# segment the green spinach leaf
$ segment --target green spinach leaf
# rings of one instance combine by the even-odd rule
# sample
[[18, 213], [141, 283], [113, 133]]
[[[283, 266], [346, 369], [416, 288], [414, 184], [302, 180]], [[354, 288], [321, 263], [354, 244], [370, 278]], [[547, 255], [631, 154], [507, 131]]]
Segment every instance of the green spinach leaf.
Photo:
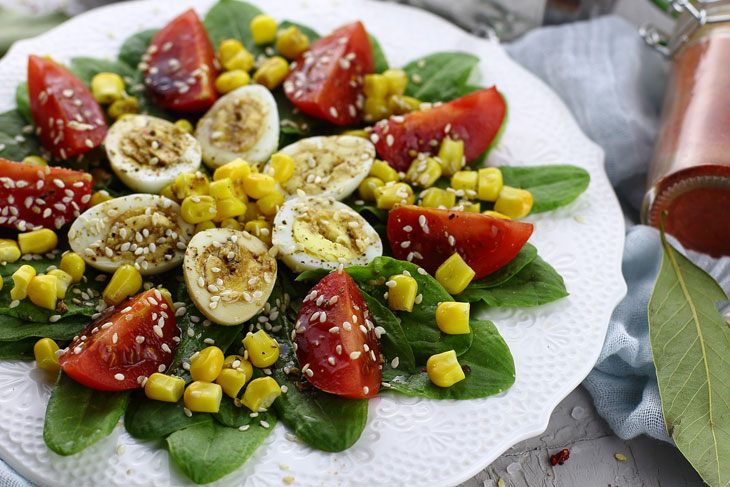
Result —
[[245, 406], [236, 406], [231, 398], [224, 395], [218, 413], [214, 413], [213, 416], [218, 422], [225, 426], [236, 428], [247, 425], [251, 427], [260, 427], [260, 421], [264, 421], [274, 425], [276, 418], [272, 411], [259, 412], [252, 417], [252, 411]]
[[527, 242], [517, 255], [509, 262], [504, 266], [488, 275], [476, 280], [472, 281], [466, 289], [487, 288], [497, 287], [504, 284], [521, 271], [527, 265], [537, 257], [537, 249], [532, 245]]
[[14, 161], [20, 161], [30, 155], [39, 155], [42, 153], [40, 143], [38, 138], [24, 130], [29, 124], [19, 110], [16, 109], [0, 114], [0, 157]]
[[372, 34], [368, 34], [369, 39], [373, 54], [374, 64], [374, 73], [381, 73], [389, 69], [389, 65], [386, 57], [379, 43], [376, 38]]
[[403, 68], [409, 77], [409, 81], [406, 90], [406, 95], [414, 97], [425, 102], [449, 101], [465, 94], [465, 90], [471, 90], [475, 87], [468, 86], [467, 81], [472, 71], [480, 59], [473, 55], [461, 52], [439, 52], [424, 57], [409, 63]]
[[397, 368], [411, 373], [415, 372], [416, 366], [413, 351], [401, 326], [393, 312], [379, 301], [366, 293], [362, 293], [365, 299], [374, 322], [378, 326], [382, 327], [386, 333], [380, 336], [380, 351], [387, 360], [386, 366], [393, 363], [396, 359]]
[[255, 56], [263, 52], [263, 47], [255, 44], [249, 27], [251, 20], [262, 12], [258, 7], [239, 0], [221, 0], [207, 12], [203, 22], [214, 47], [217, 47], [223, 39], [237, 39]]
[[17, 109], [27, 123], [33, 125], [34, 123], [31, 112], [29, 95], [28, 90], [28, 83], [24, 81], [19, 83], [16, 89], [16, 101]]
[[176, 403], [165, 402], [148, 399], [143, 392], [139, 391], [132, 396], [124, 417], [125, 428], [131, 436], [144, 440], [162, 438], [179, 430], [202, 423], [213, 423], [213, 417], [207, 413], [193, 413], [189, 418], [184, 412], [184, 405], [182, 400]]
[[33, 337], [31, 338], [27, 338], [11, 341], [0, 341], [0, 359], [5, 360], [34, 360], [34, 353], [33, 348], [38, 338]]
[[532, 193], [534, 201], [531, 213], [538, 213], [552, 210], [570, 203], [586, 190], [590, 181], [589, 173], [582, 168], [570, 165], [544, 165], [542, 166], [524, 167], [504, 166], [500, 167], [505, 185], [526, 189]]
[[102, 72], [109, 72], [118, 74], [127, 82], [134, 79], [137, 73], [136, 68], [130, 66], [124, 62], [102, 59], [87, 57], [76, 57], [71, 60], [70, 69], [76, 76], [88, 86], [90, 86], [93, 77]]
[[91, 320], [87, 317], [82, 315], [76, 315], [54, 323], [47, 323], [28, 322], [24, 320], [10, 316], [4, 315], [0, 315], [0, 341], [13, 341], [33, 337], [44, 337], [56, 340], [70, 340], [75, 336], [85, 329]]
[[152, 39], [159, 29], [150, 29], [136, 33], [125, 40], [120, 49], [118, 57], [120, 61], [136, 70]]

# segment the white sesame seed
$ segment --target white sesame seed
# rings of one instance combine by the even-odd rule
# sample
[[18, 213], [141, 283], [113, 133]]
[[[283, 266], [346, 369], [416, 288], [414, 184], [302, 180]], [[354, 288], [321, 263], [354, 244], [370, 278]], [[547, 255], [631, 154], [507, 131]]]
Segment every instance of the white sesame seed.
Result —
[[125, 376], [122, 374], [120, 373], [118, 373], [114, 375], [114, 378], [119, 381], [121, 381], [125, 380]]
[[349, 354], [350, 359], [355, 360], [359, 358], [361, 354], [361, 352], [359, 351], [354, 351]]

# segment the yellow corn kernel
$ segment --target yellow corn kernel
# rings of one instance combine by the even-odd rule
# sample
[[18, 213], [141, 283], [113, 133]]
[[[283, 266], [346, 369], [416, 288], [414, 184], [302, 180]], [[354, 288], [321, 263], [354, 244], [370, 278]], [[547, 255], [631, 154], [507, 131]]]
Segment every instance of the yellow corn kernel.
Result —
[[[249, 200], [243, 186], [243, 179], [236, 179], [232, 181], [232, 189], [233, 197], [237, 198], [243, 202], [248, 204]], [[248, 206], [247, 209], [251, 207], [256, 205], [248, 205]]]
[[398, 204], [413, 204], [415, 201], [415, 196], [411, 187], [411, 186], [405, 183], [391, 183], [384, 186], [375, 188], [374, 190], [377, 209], [391, 209]]
[[175, 193], [173, 188], [173, 184], [172, 183], [163, 187], [160, 191], [160, 195], [177, 202], [179, 201]]
[[441, 264], [436, 271], [434, 276], [449, 294], [455, 295], [463, 291], [473, 279], [475, 275], [474, 270], [470, 268], [458, 253], [455, 253]]
[[253, 372], [253, 367], [250, 361], [246, 359], [240, 355], [230, 355], [225, 358], [223, 368], [224, 369], [228, 368], [240, 371], [244, 373], [246, 377], [246, 381], [251, 380]]
[[178, 119], [178, 120], [174, 122], [174, 126], [176, 127], [182, 131], [189, 134], [193, 134], [194, 128], [192, 124], [189, 120], [185, 119]]
[[475, 171], [458, 171], [452, 176], [450, 185], [453, 189], [457, 190], [472, 191], [476, 192], [477, 188], [478, 180], [478, 173]]
[[14, 283], [14, 287], [10, 290], [10, 296], [12, 300], [21, 300], [26, 298], [28, 287], [31, 281], [36, 275], [35, 269], [31, 266], [26, 264], [17, 269], [12, 275], [12, 279]]
[[271, 156], [270, 167], [273, 172], [272, 176], [277, 182], [282, 183], [288, 181], [293, 174], [295, 164], [293, 159], [288, 155], [280, 153], [276, 153]]
[[375, 201], [375, 195], [374, 191], [376, 188], [384, 186], [385, 183], [380, 179], [376, 177], [371, 176], [364, 179], [358, 187], [358, 191], [361, 198], [366, 201]]
[[385, 79], [387, 83], [387, 92], [391, 95], [402, 95], [405, 91], [408, 81], [408, 77], [404, 70], [400, 69], [388, 69], [381, 74]]
[[125, 85], [122, 77], [115, 73], [107, 72], [103, 72], [95, 75], [91, 81], [91, 89], [93, 96], [98, 103], [103, 104], [110, 104], [123, 98], [125, 94]]
[[464, 371], [458, 361], [456, 354], [454, 350], [450, 350], [439, 354], [432, 355], [427, 361], [427, 373], [431, 381], [438, 387], [449, 387], [465, 379]]
[[302, 53], [309, 48], [309, 40], [307, 36], [300, 31], [298, 27], [293, 25], [278, 33], [276, 43], [276, 49], [285, 57], [291, 60], [295, 60]]
[[486, 210], [482, 212], [482, 214], [496, 218], [510, 220], [512, 219], [508, 216], [503, 214], [496, 211], [490, 210]]
[[82, 257], [74, 252], [68, 252], [63, 255], [60, 262], [60, 269], [71, 275], [73, 284], [79, 282], [82, 280], [86, 265]]
[[464, 200], [460, 201], [458, 206], [461, 211], [468, 212], [473, 212], [477, 213], [481, 212], [481, 206], [480, 202], [475, 202]]
[[52, 275], [37, 275], [31, 279], [27, 287], [27, 295], [31, 302], [37, 306], [51, 310], [55, 310], [57, 302], [57, 277]]
[[503, 178], [500, 169], [496, 168], [484, 168], [478, 170], [478, 187], [477, 192], [479, 200], [492, 202], [496, 201], [503, 186]]
[[255, 199], [259, 199], [273, 192], [276, 188], [276, 181], [272, 176], [261, 173], [251, 173], [243, 177], [243, 186], [247, 195]]
[[202, 231], [208, 230], [216, 227], [215, 223], [211, 220], [201, 222], [195, 225], [194, 232], [196, 234]]
[[9, 239], [0, 239], [0, 262], [10, 263], [15, 262], [20, 258], [21, 252], [15, 240]]
[[387, 100], [388, 110], [392, 115], [401, 115], [417, 111], [421, 108], [422, 102], [416, 98], [403, 95], [395, 94], [389, 96]]
[[32, 155], [25, 157], [22, 161], [23, 163], [33, 165], [42, 166], [46, 166], [48, 165], [47, 161], [43, 158], [39, 156], [33, 155]]
[[260, 199], [256, 202], [262, 214], [268, 217], [274, 217], [284, 202], [284, 195], [278, 191], [274, 191]]
[[38, 367], [53, 374], [57, 374], [60, 370], [58, 363], [58, 357], [56, 353], [59, 349], [59, 347], [55, 341], [49, 338], [42, 338], [34, 344], [34, 356]]
[[224, 361], [224, 355], [220, 348], [214, 346], [210, 346], [191, 356], [190, 365], [190, 373], [192, 378], [196, 381], [213, 382], [221, 371]]
[[255, 220], [261, 220], [266, 218], [260, 213], [259, 205], [253, 204], [248, 204], [246, 213], [238, 219], [243, 219], [243, 222], [247, 222]]
[[258, 238], [268, 245], [271, 245], [271, 223], [264, 220], [254, 219], [256, 220], [251, 220], [245, 223], [244, 230], [252, 235], [256, 236]]
[[216, 201], [212, 196], [204, 195], [199, 196], [189, 196], [184, 199], [181, 205], [181, 215], [184, 220], [189, 223], [194, 224], [215, 219], [217, 214], [217, 206]]
[[137, 97], [130, 96], [114, 101], [108, 108], [107, 112], [110, 118], [117, 120], [126, 114], [134, 114], [139, 113], [139, 101]]
[[233, 218], [226, 218], [220, 222], [220, 228], [228, 228], [238, 230], [243, 230], [243, 225], [237, 220]]
[[48, 274], [57, 277], [56, 286], [56, 297], [59, 299], [64, 299], [67, 291], [72, 282], [72, 276], [68, 273], [60, 269], [54, 269], [48, 272]]
[[421, 202], [421, 206], [433, 208], [444, 208], [449, 209], [455, 206], [456, 202], [456, 196], [454, 192], [438, 188], [432, 187], [420, 194], [422, 198]]
[[270, 16], [261, 14], [253, 18], [250, 23], [250, 29], [254, 42], [259, 45], [264, 44], [269, 44], [275, 40], [277, 31], [277, 21]]
[[221, 222], [226, 219], [236, 217], [245, 214], [247, 205], [237, 198], [230, 198], [222, 200], [216, 202], [216, 214], [214, 220], [216, 222]]
[[233, 186], [232, 182], [230, 178], [223, 178], [218, 180], [214, 180], [209, 186], [209, 195], [214, 197], [218, 201], [235, 197], [234, 196], [233, 191]]
[[114, 199], [108, 192], [104, 190], [99, 191], [95, 192], [91, 195], [90, 203], [89, 201], [89, 206], [92, 207], [109, 200]]
[[242, 159], [237, 158], [219, 167], [214, 171], [213, 180], [216, 181], [223, 179], [228, 178], [234, 181], [251, 173], [251, 169], [248, 163]]
[[519, 219], [529, 214], [533, 204], [533, 195], [528, 191], [523, 189], [515, 188], [508, 186], [503, 186], [494, 205], [494, 210], [504, 214], [513, 219]]
[[406, 180], [415, 185], [426, 188], [432, 186], [441, 176], [442, 172], [442, 168], [438, 161], [430, 156], [422, 160], [420, 159], [415, 159], [411, 164], [406, 175]]
[[102, 296], [105, 302], [110, 305], [118, 305], [127, 298], [137, 293], [142, 286], [143, 282], [140, 272], [131, 264], [125, 264], [116, 269], [103, 292]]
[[393, 310], [411, 312], [413, 308], [418, 290], [418, 285], [415, 279], [411, 276], [403, 274], [399, 274], [390, 277], [386, 284], [388, 287], [388, 307]]
[[445, 176], [452, 176], [463, 168], [465, 164], [464, 153], [464, 144], [463, 140], [454, 140], [447, 135], [442, 141], [439, 149], [438, 158], [441, 163], [443, 168], [443, 172]]
[[385, 99], [389, 91], [389, 85], [388, 78], [382, 74], [368, 74], [364, 76], [363, 93], [366, 98], [370, 98]]
[[280, 85], [288, 75], [289, 71], [289, 66], [288, 62], [285, 58], [278, 56], [273, 56], [264, 62], [255, 72], [253, 77], [254, 81], [272, 90]]
[[239, 370], [230, 368], [223, 368], [214, 382], [220, 385], [224, 393], [230, 397], [236, 398], [247, 381], [247, 377], [245, 373]]
[[209, 195], [209, 180], [202, 172], [198, 171], [194, 173], [182, 173], [177, 176], [173, 184], [173, 188], [178, 200], [183, 201], [187, 196], [205, 195]]
[[261, 368], [273, 365], [279, 359], [279, 346], [276, 340], [268, 335], [264, 330], [260, 330], [255, 333], [248, 333], [242, 342], [247, 351], [249, 360], [254, 366]]
[[39, 254], [47, 253], [55, 248], [58, 242], [58, 238], [55, 232], [49, 229], [45, 228], [28, 232], [19, 233], [17, 237], [20, 250], [24, 254], [32, 253]]
[[397, 171], [386, 162], [381, 160], [376, 159], [373, 163], [368, 175], [376, 177], [380, 179], [386, 183], [393, 181], [397, 182], [400, 179]]
[[277, 382], [271, 377], [266, 376], [252, 380], [248, 385], [241, 400], [242, 404], [249, 408], [251, 411], [256, 412], [269, 408], [273, 403], [281, 394], [281, 388]]
[[366, 130], [362, 129], [354, 129], [350, 130], [347, 130], [342, 132], [340, 135], [354, 136], [370, 140], [370, 136], [368, 132]]
[[147, 398], [154, 400], [166, 402], [178, 402], [183, 395], [185, 387], [185, 382], [182, 378], [155, 372], [148, 377], [144, 387], [144, 392]]
[[208, 382], [195, 381], [188, 385], [184, 392], [184, 404], [190, 411], [197, 412], [202, 412], [215, 413], [219, 411], [220, 404], [222, 397], [222, 389], [220, 385]]
[[374, 122], [388, 117], [390, 113], [388, 101], [384, 98], [367, 97], [363, 106], [363, 119], [368, 122]]
[[165, 298], [168, 303], [168, 305], [172, 307], [173, 306], [173, 302], [171, 294], [169, 290], [163, 287], [159, 287], [156, 289], [158, 289], [161, 295]]
[[470, 303], [454, 302], [442, 302], [437, 306], [436, 313], [436, 322], [440, 330], [447, 334], [468, 334], [470, 331], [469, 317], [470, 313]]
[[221, 64], [225, 70], [229, 71], [239, 69], [248, 72], [253, 68], [255, 61], [252, 55], [238, 40], [232, 39], [228, 39], [221, 42], [218, 52], [218, 57]]
[[238, 69], [230, 71], [228, 71], [221, 74], [215, 79], [215, 88], [220, 93], [227, 93], [250, 83], [250, 75], [245, 71]]

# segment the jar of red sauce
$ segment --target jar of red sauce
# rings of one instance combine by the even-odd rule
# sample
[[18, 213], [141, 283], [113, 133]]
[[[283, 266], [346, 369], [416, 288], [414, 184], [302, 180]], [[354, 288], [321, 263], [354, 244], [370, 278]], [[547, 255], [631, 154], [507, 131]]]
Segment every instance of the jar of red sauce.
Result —
[[695, 2], [674, 0], [673, 5], [681, 13], [674, 34], [669, 38], [662, 39], [663, 34], [655, 29], [642, 28], [643, 37], [672, 60], [670, 78], [663, 107], [659, 136], [649, 171], [647, 188], [642, 207], [642, 222], [658, 227], [662, 213], [666, 211], [664, 222], [665, 230], [679, 240], [685, 247], [715, 256], [730, 255], [730, 0]]

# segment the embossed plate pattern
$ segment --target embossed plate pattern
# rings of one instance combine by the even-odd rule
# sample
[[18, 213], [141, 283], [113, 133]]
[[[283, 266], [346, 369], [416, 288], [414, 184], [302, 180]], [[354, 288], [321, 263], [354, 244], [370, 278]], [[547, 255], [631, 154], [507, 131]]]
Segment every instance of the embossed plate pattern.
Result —
[[[516, 442], [543, 432], [554, 406], [584, 379], [599, 355], [612, 309], [625, 292], [620, 266], [625, 226], [619, 206], [604, 172], [602, 150], [583, 135], [566, 108], [546, 86], [508, 58], [501, 46], [469, 35], [431, 14], [399, 5], [359, 0], [250, 0], [278, 19], [296, 20], [325, 33], [346, 22], [360, 19], [379, 40], [393, 67], [434, 51], [461, 50], [479, 55], [481, 81], [485, 86], [496, 84], [510, 103], [509, 123], [499, 146], [490, 154], [491, 163], [523, 165], [562, 163], [581, 165], [591, 173], [591, 187], [573, 203], [559, 210], [529, 218], [536, 226], [532, 240], [542, 256], [564, 276], [570, 296], [550, 305], [535, 308], [490, 310], [484, 316], [494, 321], [511, 348], [516, 362], [517, 379], [512, 389], [498, 396], [472, 401], [430, 401], [384, 393], [370, 402], [368, 423], [360, 440], [349, 450], [339, 453], [319, 452], [285, 438], [285, 428], [279, 424], [266, 442], [242, 468], [213, 484], [219, 486], [281, 486], [283, 477], [291, 474], [299, 486], [449, 486], [470, 478]], [[52, 385], [29, 363], [6, 361], [0, 363], [0, 456], [27, 478], [43, 486], [154, 486], [191, 485], [156, 442], [141, 442], [131, 438], [120, 424], [110, 436], [77, 455], [63, 458], [47, 450], [42, 438], [44, 411]], [[74, 56], [115, 57], [123, 40], [140, 29], [160, 27], [190, 5], [204, 15], [214, 0], [161, 0], [113, 5], [84, 14], [39, 37], [17, 43], [0, 63], [0, 111], [14, 108], [15, 86], [25, 78], [28, 54], [49, 54], [64, 63]]]

